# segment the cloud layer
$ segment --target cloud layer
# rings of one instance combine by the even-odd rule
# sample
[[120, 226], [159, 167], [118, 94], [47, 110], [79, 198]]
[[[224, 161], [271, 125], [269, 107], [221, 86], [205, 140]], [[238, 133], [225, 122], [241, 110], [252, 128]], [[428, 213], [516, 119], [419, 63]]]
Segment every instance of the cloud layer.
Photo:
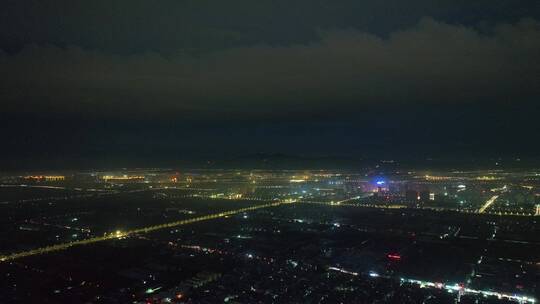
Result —
[[326, 30], [319, 33], [320, 39], [315, 42], [285, 46], [258, 45], [247, 47], [235, 47], [192, 55], [181, 51], [164, 54], [147, 52], [142, 54], [122, 55], [76, 47], [61, 48], [44, 45], [29, 45], [16, 54], [0, 53], [0, 65], [2, 72], [0, 97], [7, 111], [33, 111], [83, 113], [87, 115], [115, 115], [121, 112], [149, 115], [191, 115], [226, 114], [253, 115], [281, 111], [322, 111], [329, 108], [361, 111], [362, 107], [380, 103], [499, 102], [512, 102], [536, 99], [540, 91], [540, 23], [533, 19], [525, 19], [513, 24], [501, 24], [480, 31], [475, 28], [448, 24], [424, 17], [416, 26], [393, 32], [386, 38], [356, 30]]

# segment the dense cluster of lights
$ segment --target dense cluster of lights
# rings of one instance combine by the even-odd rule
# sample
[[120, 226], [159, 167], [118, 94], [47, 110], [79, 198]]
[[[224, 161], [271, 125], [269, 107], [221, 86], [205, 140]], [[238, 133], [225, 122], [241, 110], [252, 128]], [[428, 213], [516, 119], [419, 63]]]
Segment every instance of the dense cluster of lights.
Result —
[[476, 180], [483, 181], [487, 181], [502, 180], [502, 178], [493, 176], [480, 176], [476, 177]]
[[143, 176], [130, 176], [126, 175], [116, 176], [110, 175], [106, 175], [101, 178], [105, 181], [114, 180], [142, 180], [146, 178]]
[[366, 208], [387, 209], [397, 209], [406, 208], [406, 205], [392, 204], [357, 204], [345, 203], [349, 200], [345, 200], [343, 201], [339, 201], [337, 202], [333, 201], [329, 202], [309, 201], [301, 201], [301, 203], [312, 204], [320, 205], [333, 206], [346, 206], [353, 207]]
[[[407, 283], [417, 285], [421, 288], [434, 288], [446, 290], [451, 293], [455, 292], [461, 295], [468, 294], [481, 295], [487, 297], [496, 297], [501, 300], [503, 299], [520, 303], [525, 304], [529, 303], [533, 304], [537, 302], [535, 298], [521, 295], [504, 293], [495, 291], [477, 290], [468, 288], [461, 284], [447, 284], [439, 282], [433, 282], [414, 279], [406, 278], [400, 278], [400, 283]], [[358, 276], [359, 273], [336, 267], [328, 267], [328, 270], [334, 271], [349, 275]], [[377, 278], [382, 277], [377, 272], [371, 271], [367, 275], [372, 278]], [[385, 276], [384, 276], [384, 278], [390, 278]]]
[[35, 180], [56, 181], [61, 181], [65, 180], [65, 176], [47, 175], [39, 175], [35, 176], [33, 175], [31, 176], [25, 176], [22, 178], [30, 180]]
[[425, 175], [425, 180], [430, 181], [446, 181], [454, 179], [452, 177], [444, 176], [435, 176]]
[[293, 183], [302, 183], [307, 181], [304, 179], [292, 179], [288, 182]]
[[520, 303], [536, 303], [536, 299], [531, 297], [516, 295], [518, 294], [510, 294], [499, 292], [494, 291], [478, 290], [467, 288], [460, 284], [450, 284], [438, 283], [426, 281], [418, 280], [414, 279], [400, 278], [400, 282], [407, 283], [418, 285], [422, 288], [427, 288], [425, 287], [434, 288], [444, 289], [450, 292], [457, 292], [463, 294], [470, 294], [481, 295], [487, 297], [496, 297], [499, 299], [503, 299], [513, 301]]

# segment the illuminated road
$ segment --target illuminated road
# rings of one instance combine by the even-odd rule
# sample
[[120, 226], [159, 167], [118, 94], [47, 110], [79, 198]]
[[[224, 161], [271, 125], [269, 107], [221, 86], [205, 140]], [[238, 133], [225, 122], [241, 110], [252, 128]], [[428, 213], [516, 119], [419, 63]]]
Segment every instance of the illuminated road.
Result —
[[114, 239], [120, 239], [131, 235], [152, 232], [158, 230], [195, 223], [229, 216], [245, 212], [266, 208], [279, 206], [285, 204], [289, 204], [295, 202], [291, 200], [287, 200], [242, 208], [203, 216], [184, 220], [136, 229], [128, 231], [119, 231], [103, 236], [65, 243], [48, 246], [2, 256], [0, 256], [0, 262], [10, 261], [30, 256], [44, 254], [56, 251], [66, 250], [72, 247], [96, 243]]
[[348, 203], [346, 202], [357, 200], [355, 199], [360, 199], [360, 196], [355, 196], [357, 197], [354, 197], [342, 200], [337, 202], [337, 204]]
[[[359, 204], [350, 202], [359, 198], [357, 197], [353, 197], [339, 201], [333, 201], [327, 202], [303, 200], [299, 200], [298, 203], [316, 204], [321, 205], [365, 208], [386, 209], [399, 209], [403, 208], [410, 209], [412, 208], [398, 203], [394, 204], [377, 204], [372, 203], [368, 204], [364, 203]], [[194, 194], [196, 195], [182, 196], [183, 198], [187, 197], [191, 198], [223, 200], [234, 200], [257, 201], [263, 201], [266, 199], [254, 197], [244, 197], [240, 198], [234, 197], [215, 197], [210, 195], [206, 195]], [[450, 211], [464, 213], [472, 216], [479, 215], [478, 210], [463, 210], [454, 208], [432, 207], [419, 207], [411, 209], [420, 209], [436, 211]], [[531, 216], [535, 215], [534, 213], [500, 212], [487, 212], [484, 210], [483, 214], [501, 216]], [[540, 206], [537, 211], [536, 215], [540, 215]]]
[[451, 293], [456, 293], [459, 295], [466, 294], [481, 295], [487, 297], [493, 297], [523, 304], [528, 303], [533, 304], [537, 302], [535, 298], [526, 296], [508, 293], [500, 292], [489, 290], [477, 290], [465, 287], [458, 284], [446, 284], [434, 282], [425, 281], [413, 279], [402, 278], [399, 280], [403, 283], [408, 283], [417, 285], [423, 288], [429, 287], [432, 288], [444, 289]]
[[499, 196], [497, 195], [495, 195], [486, 201], [486, 202], [478, 211], [478, 213], [484, 213], [496, 200]]
[[353, 204], [347, 203], [345, 202], [350, 201], [355, 199], [357, 198], [352, 198], [354, 199], [349, 199], [341, 201], [335, 202], [331, 202], [309, 201], [300, 201], [297, 203], [304, 204], [312, 204], [328, 206], [338, 206], [347, 207], [345, 206], [352, 207], [365, 208], [388, 209], [398, 209], [405, 208], [407, 207], [403, 205], [393, 204], [389, 205], [381, 204]]
[[[523, 304], [529, 303], [533, 304], [537, 302], [535, 298], [522, 295], [513, 294], [488, 290], [477, 290], [465, 287], [464, 285], [456, 284], [450, 284], [439, 282], [433, 282], [414, 279], [406, 278], [401, 277], [400, 280], [401, 284], [405, 283], [417, 285], [421, 288], [434, 288], [447, 290], [448, 292], [457, 294], [458, 299], [465, 294], [481, 295], [487, 297], [493, 297]], [[336, 267], [328, 267], [328, 270], [350, 275], [359, 277], [360, 273], [359, 273]], [[372, 271], [368, 273], [369, 277], [377, 279], [378, 278], [383, 278], [390, 279], [393, 277], [381, 275]]]

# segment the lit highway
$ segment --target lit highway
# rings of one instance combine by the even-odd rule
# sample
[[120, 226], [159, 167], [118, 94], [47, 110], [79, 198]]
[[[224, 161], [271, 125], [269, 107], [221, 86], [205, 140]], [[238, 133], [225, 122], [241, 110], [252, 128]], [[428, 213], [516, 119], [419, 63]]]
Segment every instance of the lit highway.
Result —
[[[459, 296], [467, 294], [481, 295], [487, 297], [496, 297], [499, 299], [503, 299], [524, 304], [529, 303], [533, 304], [537, 302], [536, 298], [522, 295], [513, 294], [488, 290], [480, 290], [468, 288], [461, 284], [451, 284], [439, 282], [433, 282], [400, 277], [399, 279], [402, 284], [405, 283], [416, 285], [422, 288], [434, 288], [447, 290], [450, 293], [457, 293]], [[360, 275], [359, 273], [336, 267], [328, 267], [328, 270], [354, 276]], [[371, 271], [368, 276], [375, 279], [382, 278], [390, 279], [391, 277], [380, 275], [378, 273]]]
[[499, 196], [497, 195], [495, 195], [486, 201], [486, 202], [478, 211], [478, 213], [483, 213], [496, 201]]
[[[401, 204], [386, 204], [360, 203], [351, 203], [359, 197], [354, 197], [338, 201], [332, 201], [328, 202], [304, 200], [299, 200], [298, 203], [316, 204], [320, 205], [365, 208], [386, 209], [390, 209], [411, 208]], [[522, 216], [526, 217], [534, 215], [529, 213], [507, 212], [488, 212], [486, 211], [495, 201], [498, 197], [491, 201], [493, 197], [488, 200], [482, 207], [482, 212], [471, 210], [465, 210], [453, 208], [437, 207], [418, 207], [416, 208], [441, 212], [442, 211], [450, 211], [470, 214], [472, 216], [481, 214], [485, 215], [508, 216]], [[227, 200], [261, 201], [264, 201], [265, 199], [254, 197], [240, 197], [242, 198], [234, 197], [217, 197], [210, 195], [193, 194], [188, 196], [182, 196], [184, 197], [204, 199]], [[537, 215], [540, 215], [540, 206], [537, 210]], [[488, 206], [487, 203], [491, 203]]]
[[21, 252], [0, 256], [0, 262], [10, 261], [26, 257], [64, 250], [77, 246], [91, 244], [116, 239], [121, 239], [136, 234], [146, 233], [169, 228], [220, 218], [264, 208], [275, 207], [280, 205], [293, 203], [295, 201], [289, 200], [281, 201], [248, 207], [212, 214], [206, 215], [199, 217], [178, 221], [152, 226], [126, 231], [117, 231], [103, 236], [80, 240], [71, 242], [52, 245]]
[[397, 204], [387, 204], [389, 205], [383, 204], [356, 204], [346, 203], [351, 200], [353, 199], [347, 199], [349, 200], [345, 200], [336, 202], [331, 202], [309, 201], [302, 201], [298, 203], [300, 203], [330, 206], [354, 207], [365, 208], [387, 209], [395, 209], [406, 208], [406, 206]]

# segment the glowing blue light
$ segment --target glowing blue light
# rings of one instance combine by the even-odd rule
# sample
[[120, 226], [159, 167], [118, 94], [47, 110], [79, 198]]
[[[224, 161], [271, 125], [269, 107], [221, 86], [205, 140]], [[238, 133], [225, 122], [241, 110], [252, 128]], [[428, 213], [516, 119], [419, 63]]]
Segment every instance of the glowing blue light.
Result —
[[381, 181], [377, 181], [376, 183], [377, 185], [381, 185], [385, 184], [385, 181], [379, 180]]

